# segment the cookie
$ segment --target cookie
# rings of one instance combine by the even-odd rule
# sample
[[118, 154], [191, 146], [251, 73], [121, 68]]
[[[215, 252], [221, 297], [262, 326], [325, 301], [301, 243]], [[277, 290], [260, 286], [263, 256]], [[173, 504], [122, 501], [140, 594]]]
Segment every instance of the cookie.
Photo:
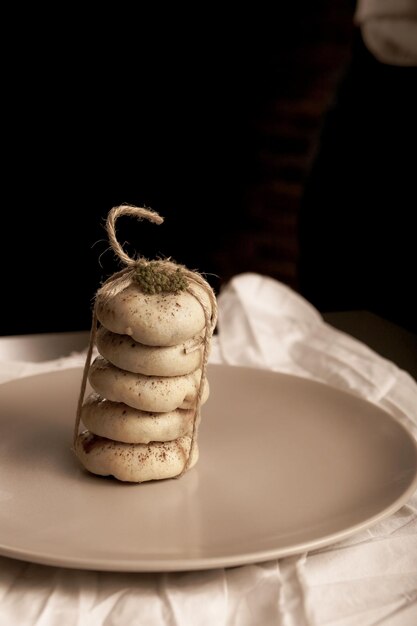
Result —
[[177, 376], [192, 373], [201, 366], [203, 347], [203, 337], [198, 335], [178, 345], [163, 347], [149, 346], [138, 342], [128, 335], [115, 334], [102, 326], [97, 330], [96, 345], [99, 353], [114, 365], [126, 371], [152, 376]]
[[[148, 376], [125, 371], [118, 368], [99, 355], [90, 366], [88, 377], [92, 387], [98, 394], [111, 401], [124, 403], [132, 407], [143, 411], [158, 412], [166, 412], [178, 409], [190, 409], [194, 408], [198, 392], [202, 370], [197, 370], [189, 375], [166, 377]], [[209, 394], [209, 386], [206, 377], [203, 382], [203, 389], [201, 404], [207, 401]]]
[[[98, 294], [96, 301], [96, 308], [97, 318], [105, 328], [117, 334], [128, 335], [138, 342], [150, 346], [175, 346], [195, 336], [205, 328], [205, 315], [201, 305], [194, 295], [186, 291], [174, 293], [146, 294], [142, 292], [137, 284], [133, 283], [126, 288], [110, 298], [105, 299]], [[193, 288], [199, 298], [211, 312], [211, 306], [209, 296], [203, 288], [196, 284]]]
[[85, 401], [81, 410], [81, 419], [86, 428], [94, 434], [121, 442], [130, 443], [142, 443], [146, 444], [152, 441], [170, 441], [191, 433], [193, 428], [194, 410], [178, 409], [164, 413], [147, 412], [132, 408], [125, 404], [110, 401], [93, 392]]
[[[94, 474], [102, 476], [113, 476], [121, 481], [138, 483], [153, 480], [158, 480], [176, 477], [182, 472], [187, 461], [191, 443], [191, 437], [181, 437], [169, 442], [153, 442], [149, 444], [133, 444], [118, 442], [95, 435], [87, 430], [79, 434], [75, 440], [74, 449], [76, 455], [86, 470]], [[189, 468], [196, 464], [198, 458], [198, 448], [195, 444]]]

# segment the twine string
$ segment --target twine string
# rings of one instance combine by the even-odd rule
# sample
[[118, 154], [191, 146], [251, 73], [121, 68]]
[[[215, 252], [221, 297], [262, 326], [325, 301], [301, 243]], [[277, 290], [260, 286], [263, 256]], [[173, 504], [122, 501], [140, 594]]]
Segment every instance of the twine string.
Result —
[[212, 323], [212, 314], [196, 292], [190, 286], [187, 291], [194, 296], [200, 304], [203, 310], [205, 318], [205, 330], [203, 342], [203, 351], [201, 367], [201, 375], [196, 400], [195, 411], [193, 421], [190, 446], [186, 461], [181, 472], [175, 478], [179, 478], [185, 474], [189, 468], [192, 460], [193, 454], [198, 437], [198, 432], [201, 419], [201, 403], [206, 377], [207, 363], [208, 365], [209, 350], [210, 342], [213, 330]]
[[85, 394], [88, 376], [88, 373], [91, 362], [97, 328], [97, 321], [96, 308], [94, 305], [92, 324], [90, 332], [88, 349], [86, 359], [84, 366], [80, 392], [77, 405], [76, 417], [75, 421], [73, 437], [73, 452], [78, 434], [81, 417], [81, 412]]
[[[124, 263], [125, 267], [108, 278], [97, 291], [95, 296], [92, 317], [92, 323], [86, 359], [84, 367], [76, 414], [73, 439], [73, 449], [77, 438], [81, 419], [81, 415], [98, 324], [97, 311], [97, 301], [104, 303], [109, 300], [132, 284], [135, 280], [136, 271], [138, 267], [153, 263], [143, 257], [133, 258], [128, 255], [117, 240], [116, 231], [116, 220], [122, 216], [130, 216], [140, 220], [145, 219], [158, 225], [163, 223], [163, 218], [156, 212], [146, 208], [125, 204], [111, 208], [106, 221], [106, 229], [110, 245], [117, 257]], [[204, 335], [202, 339], [203, 349], [201, 368], [201, 375], [197, 392], [189, 452], [182, 470], [175, 478], [181, 477], [189, 468], [197, 440], [199, 424], [201, 419], [201, 403], [206, 375], [209, 353], [210, 342], [217, 322], [217, 302], [214, 292], [209, 284], [202, 275], [168, 259], [158, 260], [158, 265], [163, 271], [174, 272], [180, 270], [187, 280], [186, 291], [192, 295], [199, 303], [203, 310], [205, 322]], [[210, 308], [205, 304], [195, 288], [196, 284], [202, 288], [209, 298]]]
[[119, 243], [116, 236], [116, 229], [115, 225], [118, 218], [124, 215], [134, 217], [139, 220], [145, 219], [158, 225], [163, 223], [163, 218], [156, 212], [146, 208], [133, 206], [133, 205], [124, 204], [124, 205], [115, 206], [109, 211], [106, 222], [106, 229], [110, 245], [115, 253], [123, 263], [128, 266], [136, 266], [137, 260], [130, 257], [123, 249]]

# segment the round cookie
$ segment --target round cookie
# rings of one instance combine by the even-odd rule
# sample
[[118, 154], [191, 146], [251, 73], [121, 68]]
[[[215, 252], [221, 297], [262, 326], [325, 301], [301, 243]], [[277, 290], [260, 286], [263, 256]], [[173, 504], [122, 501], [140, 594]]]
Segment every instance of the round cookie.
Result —
[[[178, 409], [190, 409], [194, 408], [201, 377], [201, 369], [190, 374], [182, 376], [166, 377], [146, 376], [125, 371], [118, 368], [99, 355], [91, 364], [88, 375], [91, 386], [98, 394], [111, 401], [124, 403], [139, 410], [153, 412], [166, 412]], [[201, 404], [207, 401], [209, 394], [209, 386], [206, 377], [203, 382], [203, 389]]]
[[140, 411], [125, 404], [110, 401], [93, 392], [88, 396], [81, 409], [81, 418], [85, 426], [91, 433], [117, 441], [136, 444], [141, 443], [146, 444], [152, 441], [170, 441], [191, 433], [193, 426], [194, 410], [186, 410], [178, 409], [164, 413], [155, 413]]
[[[135, 341], [150, 346], [172, 346], [180, 344], [198, 334], [205, 326], [205, 318], [203, 308], [197, 299], [190, 293], [186, 291], [175, 293], [146, 294], [141, 291], [138, 285], [132, 284], [106, 301], [99, 295], [96, 300], [96, 310], [98, 319], [104, 327], [113, 332], [118, 334], [131, 336]], [[196, 284], [192, 287], [206, 307], [211, 311], [211, 305], [209, 297], [203, 288]]]
[[126, 371], [143, 374], [149, 376], [177, 376], [191, 373], [201, 366], [203, 347], [203, 338], [201, 334], [178, 345], [163, 347], [150, 346], [139, 343], [127, 335], [116, 334], [101, 326], [98, 330], [96, 336], [96, 343], [99, 353], [114, 365]]
[[[169, 442], [153, 442], [147, 445], [143, 444], [133, 444], [118, 442], [95, 435], [87, 430], [77, 436], [74, 447], [75, 453], [82, 464], [89, 472], [103, 476], [111, 475], [122, 481], [139, 483], [146, 481], [173, 478], [181, 473], [187, 461], [191, 443], [191, 437], [181, 437]], [[195, 444], [190, 468], [198, 461], [198, 449]]]

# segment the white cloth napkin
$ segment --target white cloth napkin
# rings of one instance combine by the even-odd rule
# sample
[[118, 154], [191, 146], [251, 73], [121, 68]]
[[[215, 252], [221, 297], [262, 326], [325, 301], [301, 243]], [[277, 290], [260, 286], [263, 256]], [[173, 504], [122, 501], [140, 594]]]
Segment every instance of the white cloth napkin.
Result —
[[405, 66], [417, 66], [417, 0], [358, 0], [354, 18], [355, 23], [360, 27], [364, 41], [368, 49], [380, 62], [392, 65]]
[[[172, 626], [414, 626], [417, 622], [417, 492], [408, 503], [392, 516], [342, 542], [310, 553], [254, 565], [198, 572], [161, 574], [128, 574], [91, 572], [49, 567], [0, 558], [0, 625], [73, 626], [167, 625]], [[325, 324], [317, 311], [290, 288], [272, 279], [254, 274], [242, 274], [232, 279], [219, 296], [219, 332], [214, 343], [210, 361], [265, 368], [316, 379], [355, 393], [383, 407], [401, 420], [417, 437], [417, 384], [410, 376], [357, 341]], [[65, 358], [54, 362], [31, 366], [6, 363], [0, 364], [0, 381], [38, 371], [40, 366], [49, 369], [65, 366]], [[83, 363], [84, 355], [72, 355], [68, 360], [70, 366]]]

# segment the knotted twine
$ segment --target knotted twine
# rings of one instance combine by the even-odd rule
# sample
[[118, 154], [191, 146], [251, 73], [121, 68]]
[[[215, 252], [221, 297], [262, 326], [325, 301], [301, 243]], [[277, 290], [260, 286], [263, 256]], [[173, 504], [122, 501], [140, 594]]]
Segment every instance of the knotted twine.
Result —
[[[73, 450], [78, 435], [89, 370], [98, 327], [97, 306], [98, 301], [104, 304], [133, 283], [145, 293], [176, 293], [184, 290], [191, 294], [199, 303], [203, 310], [205, 321], [200, 381], [196, 397], [190, 446], [188, 455], [182, 471], [175, 477], [180, 478], [189, 468], [198, 435], [198, 430], [201, 418], [201, 402], [209, 355], [210, 342], [217, 322], [217, 300], [211, 287], [202, 275], [168, 259], [154, 260], [149, 260], [141, 256], [135, 259], [129, 256], [123, 249], [117, 240], [115, 224], [117, 219], [122, 216], [130, 216], [140, 220], [145, 219], [158, 225], [163, 223], [163, 218], [156, 212], [150, 209], [125, 204], [111, 208], [106, 221], [106, 230], [111, 248], [125, 267], [108, 278], [96, 292], [93, 305], [92, 322], [86, 359], [84, 367], [76, 414], [73, 442]], [[205, 304], [195, 289], [196, 284], [202, 287], [207, 294], [211, 305], [211, 310]]]

